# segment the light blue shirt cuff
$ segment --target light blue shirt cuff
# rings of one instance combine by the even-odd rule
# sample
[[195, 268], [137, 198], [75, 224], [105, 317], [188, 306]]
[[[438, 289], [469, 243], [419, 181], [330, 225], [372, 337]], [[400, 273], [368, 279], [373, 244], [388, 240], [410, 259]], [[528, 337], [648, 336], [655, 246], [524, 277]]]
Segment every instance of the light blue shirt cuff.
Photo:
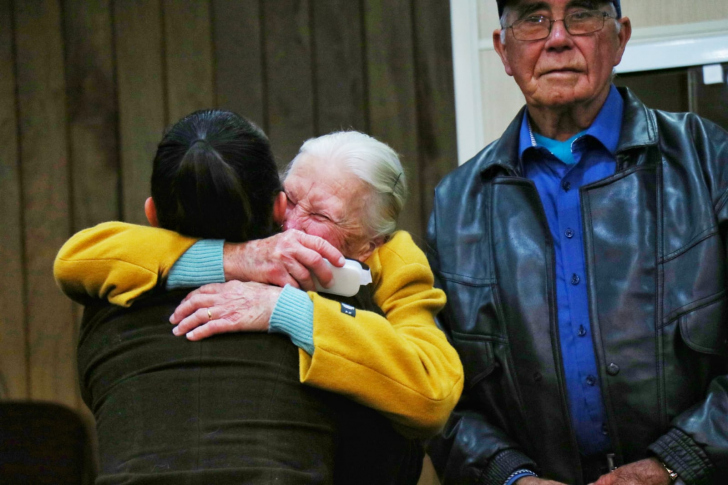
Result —
[[223, 250], [224, 240], [209, 240], [203, 239], [192, 245], [177, 261], [171, 269], [166, 284], [166, 290], [182, 288], [198, 287], [210, 283], [225, 283], [224, 275]]
[[270, 318], [269, 332], [286, 334], [296, 346], [306, 351], [309, 355], [313, 355], [315, 349], [313, 339], [313, 303], [306, 292], [295, 288], [287, 284], [279, 296]]

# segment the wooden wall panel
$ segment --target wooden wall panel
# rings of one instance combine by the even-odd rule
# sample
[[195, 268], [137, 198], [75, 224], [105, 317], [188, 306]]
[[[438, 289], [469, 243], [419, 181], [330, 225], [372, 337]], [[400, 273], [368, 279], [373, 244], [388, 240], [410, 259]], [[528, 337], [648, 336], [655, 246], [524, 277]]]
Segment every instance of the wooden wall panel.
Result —
[[[117, 134], [117, 110], [113, 60], [111, 9], [109, 0], [64, 0], [63, 7], [66, 86], [69, 132], [69, 150], [70, 154], [73, 232], [107, 221], [120, 219], [119, 168]], [[74, 304], [74, 320], [76, 324], [76, 336], [80, 327], [82, 307]], [[82, 402], [79, 385], [73, 387], [78, 392], [77, 399], [80, 408], [87, 412]]]
[[216, 106], [233, 111], [251, 120], [266, 130], [265, 98], [261, 23], [261, 9], [259, 0], [249, 0], [242, 2], [235, 0], [212, 0], [213, 14], [214, 62], [215, 71]]
[[111, 14], [109, 0], [66, 0], [64, 4], [65, 66], [72, 175], [73, 213], [73, 232], [106, 221], [120, 219], [119, 172], [117, 133], [117, 107], [114, 75]]
[[319, 0], [312, 3], [313, 17], [315, 78], [317, 121], [317, 136], [341, 129], [353, 129], [364, 132], [368, 132], [368, 125], [366, 105], [363, 24], [361, 2], [349, 0]]
[[24, 209], [25, 265], [27, 276], [27, 328], [29, 343], [29, 370], [30, 398], [55, 401], [76, 406], [75, 375], [75, 331], [71, 303], [58, 291], [52, 276], [52, 266], [55, 254], [70, 233], [71, 224], [69, 203], [67, 129], [61, 19], [59, 4], [53, 0], [30, 0], [14, 3], [17, 81], [20, 134], [20, 157], [22, 164], [22, 189]]
[[310, 11], [309, 0], [264, 0], [263, 5], [263, 27], [267, 93], [268, 121], [266, 125], [276, 159], [280, 168], [284, 168], [295, 155], [304, 140], [316, 135], [312, 78]]
[[400, 218], [399, 226], [417, 236], [422, 234], [425, 216], [422, 209], [421, 195], [418, 188], [420, 184], [418, 144], [412, 13], [410, 0], [365, 0], [365, 33], [367, 52], [370, 134], [393, 147], [401, 156], [410, 189], [410, 197]]
[[192, 2], [185, 0], [164, 0], [164, 28], [166, 71], [168, 102], [167, 109], [167, 123], [171, 124], [193, 111], [212, 107], [214, 98], [212, 72], [212, 45], [210, 19], [210, 6], [208, 1], [199, 0]]
[[0, 356], [0, 398], [21, 399], [27, 397], [28, 370], [27, 365], [24, 298], [23, 247], [23, 231], [21, 209], [20, 165], [19, 163], [15, 73], [13, 48], [12, 7], [11, 0], [0, 0], [0, 85], [0, 195], [0, 260], [3, 264], [3, 269], [0, 273]]
[[420, 237], [428, 213], [428, 194], [441, 175], [449, 170], [454, 141], [448, 53], [449, 11], [436, 0], [198, 0], [0, 0], [0, 226], [0, 256], [6, 262], [0, 283], [0, 397], [47, 399], [78, 407], [74, 360], [77, 335], [73, 305], [58, 291], [52, 279], [52, 258], [71, 232], [112, 218], [147, 224], [142, 208], [149, 191], [153, 156], [166, 124], [193, 110], [215, 105], [235, 110], [261, 125], [269, 134], [281, 167], [288, 163], [306, 138], [346, 127], [371, 133], [401, 152], [413, 193], [402, 219], [404, 227]]
[[127, 0], [114, 2], [114, 37], [118, 104], [119, 108], [119, 134], [122, 188], [122, 216], [125, 221], [146, 224], [143, 205], [150, 192], [150, 183], [153, 158], [166, 123], [166, 112], [163, 64], [161, 7], [158, 0]]
[[435, 187], [444, 176], [457, 166], [457, 137], [455, 127], [454, 88], [451, 34], [449, 19], [449, 4], [440, 0], [417, 0], [413, 3], [414, 9], [415, 51], [417, 111], [417, 128], [419, 147], [419, 165], [422, 214], [427, 219], [432, 209]]

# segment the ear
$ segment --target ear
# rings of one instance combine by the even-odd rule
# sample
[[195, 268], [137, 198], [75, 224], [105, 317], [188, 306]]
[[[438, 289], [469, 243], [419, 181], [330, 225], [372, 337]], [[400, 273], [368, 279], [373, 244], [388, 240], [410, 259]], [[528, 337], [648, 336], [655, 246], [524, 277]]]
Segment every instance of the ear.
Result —
[[356, 260], [363, 263], [368, 259], [377, 248], [384, 244], [385, 240], [385, 236], [380, 236], [375, 238], [364, 243], [360, 249], [359, 253], [356, 257]]
[[492, 35], [493, 45], [495, 50], [498, 54], [504, 66], [506, 72], [509, 76], [513, 75], [507, 56], [506, 49], [507, 51], [507, 45], [501, 42], [501, 29], [495, 29]]
[[146, 216], [151, 226], [155, 227], [159, 227], [159, 223], [158, 223], [156, 207], [152, 197], [148, 197], [145, 202], [144, 208]]
[[283, 226], [285, 219], [285, 214], [287, 206], [287, 197], [284, 191], [280, 191], [276, 197], [273, 208], [273, 219], [278, 225]]
[[621, 17], [623, 18], [616, 20], [621, 24], [621, 28], [617, 35], [619, 44], [614, 61], [614, 67], [620, 63], [627, 44], [631, 36], [631, 20], [627, 17]]

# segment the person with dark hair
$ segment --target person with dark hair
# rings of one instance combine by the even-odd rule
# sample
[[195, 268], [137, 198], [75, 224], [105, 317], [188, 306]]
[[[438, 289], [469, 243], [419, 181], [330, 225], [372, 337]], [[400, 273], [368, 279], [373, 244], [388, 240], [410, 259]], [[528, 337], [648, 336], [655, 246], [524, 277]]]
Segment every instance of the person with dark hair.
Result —
[[187, 235], [240, 242], [267, 236], [273, 232], [273, 206], [275, 198], [282, 189], [268, 140], [258, 126], [231, 112], [208, 109], [190, 114], [171, 127], [160, 143], [154, 160], [151, 189], [152, 194], [144, 208], [152, 224]]
[[[168, 319], [187, 291], [156, 291], [139, 298], [129, 309], [87, 296], [78, 349], [78, 370], [83, 399], [96, 417], [100, 456], [99, 484], [132, 483], [249, 483], [322, 484], [415, 483], [421, 468], [422, 448], [419, 442], [401, 437], [382, 414], [342, 396], [299, 384], [299, 351], [285, 335], [272, 333], [227, 334], [194, 343], [171, 334]], [[163, 137], [154, 160], [151, 197], [146, 201], [145, 210], [150, 224], [196, 238], [225, 238], [236, 242], [270, 235], [281, 221], [287, 204], [266, 137], [254, 124], [228, 111], [206, 110], [193, 113], [179, 121]], [[75, 271], [91, 271], [103, 259], [116, 260], [118, 255], [108, 252], [82, 261]], [[136, 250], [165, 252], [164, 237], [139, 242]], [[119, 238], [120, 223], [107, 223], [95, 229], [98, 237]], [[363, 295], [350, 303], [374, 311], [379, 310]], [[341, 255], [330, 245], [321, 243], [321, 252], [335, 260]], [[138, 267], [127, 273], [133, 282], [148, 269]]]
[[[196, 341], [221, 332], [264, 331], [286, 334], [299, 349], [300, 383], [341, 394], [382, 413], [407, 437], [427, 438], [441, 430], [462, 391], [463, 368], [457, 355], [433, 318], [445, 303], [444, 292], [433, 287], [433, 276], [426, 258], [408, 233], [396, 230], [396, 221], [406, 199], [407, 184], [398, 155], [387, 145], [361, 132], [334, 132], [306, 141], [286, 172], [282, 197], [285, 209], [281, 220], [284, 231], [267, 238], [240, 243], [191, 238], [170, 231], [122, 223], [107, 223], [81, 231], [64, 244], [55, 260], [54, 273], [59, 287], [73, 300], [101, 299], [125, 307], [160, 285], [170, 289], [206, 285], [191, 293], [170, 318], [175, 333]], [[342, 254], [370, 266], [372, 283], [360, 291], [372, 293], [373, 311], [351, 311], [334, 298], [314, 291], [314, 275], [325, 288], [332, 280], [330, 265], [343, 266]]]

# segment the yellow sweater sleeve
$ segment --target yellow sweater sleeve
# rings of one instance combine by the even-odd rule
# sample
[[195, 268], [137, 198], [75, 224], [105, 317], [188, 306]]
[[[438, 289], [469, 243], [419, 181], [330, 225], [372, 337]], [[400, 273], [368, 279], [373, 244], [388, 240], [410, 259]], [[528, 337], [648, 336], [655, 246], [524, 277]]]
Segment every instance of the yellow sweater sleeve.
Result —
[[309, 292], [314, 305], [314, 337], [315, 351], [312, 357], [300, 350], [301, 381], [309, 385], [345, 395], [388, 416], [404, 434], [424, 437], [436, 434], [444, 425], [461, 394], [463, 385], [463, 369], [457, 353], [434, 322], [434, 315], [445, 305], [445, 294], [433, 286], [433, 275], [425, 256], [407, 233], [401, 231], [372, 255], [367, 262], [372, 270], [375, 302], [385, 313], [386, 318], [372, 312], [358, 311], [354, 317], [342, 314], [339, 303]]
[[70, 298], [81, 303], [86, 303], [91, 299], [106, 299], [113, 304], [128, 307], [135, 298], [152, 289], [167, 276], [172, 266], [197, 240], [168, 230], [118, 222], [107, 222], [79, 232], [66, 242], [60, 250], [54, 263], [54, 276], [59, 287]]

